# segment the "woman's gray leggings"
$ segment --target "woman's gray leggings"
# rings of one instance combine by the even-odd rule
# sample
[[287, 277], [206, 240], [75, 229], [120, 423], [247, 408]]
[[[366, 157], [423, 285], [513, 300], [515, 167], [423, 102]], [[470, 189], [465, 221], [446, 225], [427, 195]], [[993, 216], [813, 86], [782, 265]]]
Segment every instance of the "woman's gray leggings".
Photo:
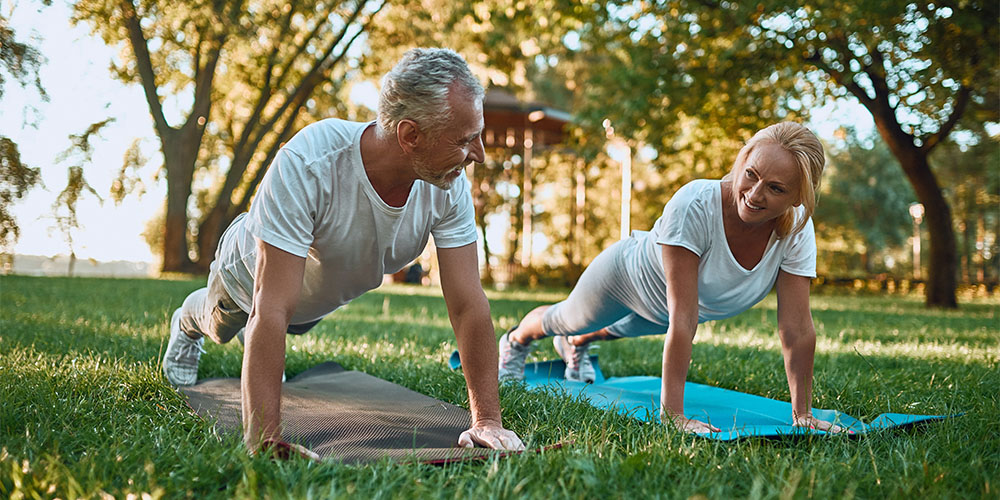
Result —
[[569, 336], [590, 333], [606, 327], [614, 337], [631, 337], [664, 334], [667, 330], [667, 326], [648, 320], [634, 311], [640, 308], [639, 298], [625, 277], [626, 270], [624, 264], [623, 254], [628, 244], [634, 244], [634, 240], [621, 240], [603, 251], [585, 270], [567, 298], [547, 309], [542, 318], [542, 328], [547, 336]]

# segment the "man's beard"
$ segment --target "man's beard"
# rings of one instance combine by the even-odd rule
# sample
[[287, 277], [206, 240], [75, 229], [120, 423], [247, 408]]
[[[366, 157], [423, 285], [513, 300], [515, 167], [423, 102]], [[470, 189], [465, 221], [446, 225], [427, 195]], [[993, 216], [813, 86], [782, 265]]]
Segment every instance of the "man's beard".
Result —
[[430, 164], [423, 155], [416, 155], [413, 161], [413, 169], [418, 178], [435, 186], [444, 190], [448, 190], [457, 177], [448, 178], [457, 168], [461, 167], [464, 163], [456, 165], [444, 171], [435, 172], [430, 166]]

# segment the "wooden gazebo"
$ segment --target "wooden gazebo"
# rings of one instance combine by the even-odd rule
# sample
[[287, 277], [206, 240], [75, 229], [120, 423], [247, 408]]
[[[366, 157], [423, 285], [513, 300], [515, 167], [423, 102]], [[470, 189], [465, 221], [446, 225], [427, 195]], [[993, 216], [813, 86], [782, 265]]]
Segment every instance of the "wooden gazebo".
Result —
[[[563, 143], [565, 136], [564, 127], [572, 120], [572, 116], [567, 112], [553, 108], [541, 103], [527, 103], [519, 101], [515, 96], [505, 91], [491, 88], [486, 94], [484, 102], [484, 123], [483, 141], [486, 148], [505, 149], [522, 155], [522, 163], [524, 170], [522, 192], [522, 220], [520, 265], [526, 267], [530, 265], [532, 253], [532, 182], [531, 161], [535, 150], [544, 147], [550, 147]], [[582, 224], [582, 209], [579, 217]]]

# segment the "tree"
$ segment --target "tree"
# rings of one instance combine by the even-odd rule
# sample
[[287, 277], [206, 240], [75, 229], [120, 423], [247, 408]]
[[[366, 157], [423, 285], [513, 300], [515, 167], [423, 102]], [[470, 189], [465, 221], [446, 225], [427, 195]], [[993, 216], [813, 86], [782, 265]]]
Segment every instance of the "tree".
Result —
[[953, 214], [959, 230], [958, 255], [962, 280], [971, 283], [986, 283], [992, 286], [998, 282], [1000, 270], [997, 259], [1000, 252], [1000, 173], [1000, 136], [990, 136], [980, 123], [979, 127], [969, 124], [968, 133], [961, 144], [951, 141], [941, 145], [935, 152], [933, 158], [935, 164], [947, 166], [942, 171], [942, 182], [950, 188], [945, 193], [954, 210]]
[[815, 1], [801, 7], [781, 1], [752, 2], [671, 0], [564, 6], [559, 13], [585, 20], [573, 31], [579, 39], [575, 47], [553, 47], [566, 58], [581, 57], [589, 60], [576, 84], [584, 88], [576, 112], [587, 125], [608, 114], [617, 129], [630, 138], [651, 144], [662, 153], [673, 151], [685, 120], [697, 120], [697, 133], [705, 139], [722, 139], [728, 150], [733, 138], [743, 138], [762, 124], [807, 114], [810, 106], [832, 98], [854, 98], [872, 114], [877, 129], [926, 210], [927, 225], [930, 236], [930, 260], [926, 302], [930, 306], [956, 307], [956, 249], [950, 207], [928, 155], [954, 131], [964, 116], [979, 122], [1000, 120], [1000, 106], [996, 65], [1000, 35], [999, 5], [991, 1], [927, 3], [896, 0], [877, 2]]
[[[160, 0], [80, 0], [75, 7], [74, 22], [86, 22], [109, 44], [128, 48], [111, 70], [121, 81], [141, 84], [161, 146], [167, 183], [167, 195], [163, 241], [163, 271], [205, 271], [212, 259], [219, 237], [231, 220], [248, 206], [258, 183], [282, 144], [302, 125], [301, 116], [320, 105], [316, 101], [335, 98], [335, 91], [350, 68], [345, 64], [351, 46], [366, 30], [383, 3], [371, 1], [337, 2], [329, 0], [236, 2], [194, 0], [175, 2]], [[198, 191], [193, 184], [200, 179], [216, 177], [222, 182], [208, 182], [209, 187]]]
[[831, 1], [817, 3], [814, 8], [793, 9], [781, 4], [758, 14], [753, 27], [759, 30], [756, 41], [771, 40], [790, 49], [792, 63], [814, 68], [826, 78], [822, 91], [831, 96], [852, 95], [872, 114], [879, 134], [895, 156], [924, 209], [931, 246], [925, 302], [931, 306], [956, 307], [957, 255], [951, 208], [928, 158], [937, 146], [945, 141], [967, 113], [981, 120], [996, 121], [1000, 116], [996, 65], [1000, 35], [1000, 6], [994, 1], [929, 3], [896, 1], [856, 3]]
[[819, 248], [833, 244], [848, 247], [851, 253], [857, 254], [863, 271], [871, 273], [876, 271], [876, 258], [903, 246], [911, 232], [912, 224], [908, 209], [916, 199], [912, 189], [905, 179], [898, 175], [898, 163], [886, 145], [876, 137], [858, 137], [856, 131], [849, 129], [844, 131], [842, 144], [827, 145], [829, 163], [825, 170], [821, 193], [814, 218]]
[[[0, 134], [0, 250], [10, 249], [19, 237], [20, 229], [10, 210], [11, 204], [24, 197], [31, 188], [40, 183], [40, 169], [31, 167], [22, 162], [17, 144], [11, 139]], [[31, 84], [43, 100], [48, 99], [39, 76], [39, 70], [44, 58], [34, 46], [17, 41], [15, 31], [9, 27], [7, 18], [0, 13], [0, 99], [2, 99], [7, 78], [12, 76], [23, 88]], [[45, 0], [43, 4], [48, 5], [51, 0]]]
[[70, 252], [67, 275], [72, 277], [77, 257], [75, 252], [73, 232], [80, 227], [77, 212], [77, 205], [81, 197], [85, 192], [89, 192], [101, 202], [103, 201], [99, 194], [87, 181], [84, 174], [84, 166], [92, 163], [93, 147], [91, 143], [92, 138], [100, 136], [100, 131], [106, 126], [115, 121], [113, 117], [89, 125], [87, 129], [80, 134], [72, 134], [68, 137], [72, 145], [57, 156], [56, 163], [70, 161], [71, 165], [67, 166], [67, 185], [59, 194], [52, 206], [52, 214], [56, 227], [62, 235], [68, 246]]

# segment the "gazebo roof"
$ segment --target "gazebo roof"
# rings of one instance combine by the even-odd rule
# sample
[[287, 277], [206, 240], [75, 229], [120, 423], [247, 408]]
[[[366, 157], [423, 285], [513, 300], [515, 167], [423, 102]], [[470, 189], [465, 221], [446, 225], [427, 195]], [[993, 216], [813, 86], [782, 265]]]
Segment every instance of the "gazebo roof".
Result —
[[563, 127], [572, 120], [572, 115], [564, 111], [553, 108], [538, 102], [524, 103], [508, 92], [500, 89], [491, 89], [486, 92], [484, 103], [484, 143], [486, 147], [521, 148], [523, 145], [526, 129], [531, 131], [532, 146], [554, 145], [563, 142], [564, 136]]

